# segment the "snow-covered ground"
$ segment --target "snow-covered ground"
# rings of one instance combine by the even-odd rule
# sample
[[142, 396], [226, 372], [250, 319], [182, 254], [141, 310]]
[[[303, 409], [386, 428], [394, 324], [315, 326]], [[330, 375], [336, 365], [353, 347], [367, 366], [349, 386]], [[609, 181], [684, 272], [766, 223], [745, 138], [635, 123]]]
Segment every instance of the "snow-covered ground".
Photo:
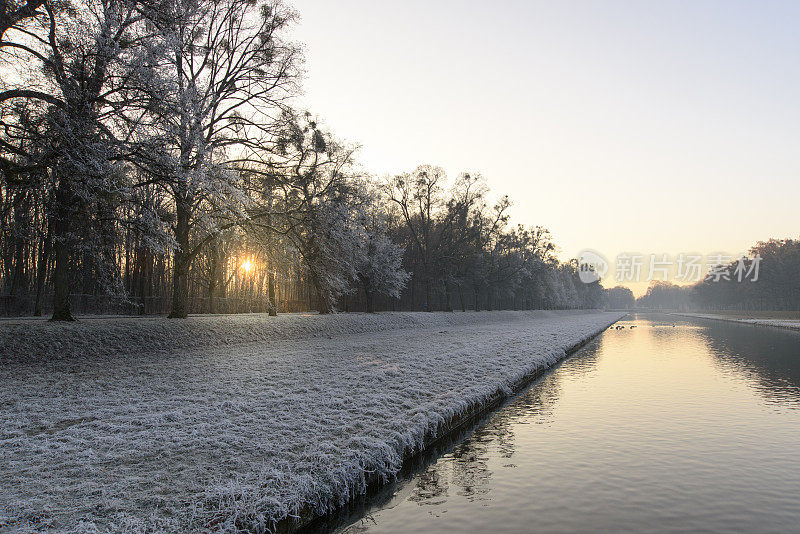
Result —
[[714, 314], [694, 313], [680, 313], [678, 315], [708, 319], [712, 319], [733, 322], [750, 324], [764, 326], [768, 326], [800, 330], [800, 321], [796, 320], [775, 319], [736, 317]]
[[366, 473], [390, 476], [398, 470], [404, 455], [440, 424], [536, 370], [562, 359], [565, 350], [596, 333], [620, 317], [620, 313], [584, 312], [488, 312], [480, 313], [291, 315], [272, 318], [261, 315], [197, 317], [182, 321], [131, 318], [86, 320], [78, 324], [56, 324], [37, 321], [0, 322], [0, 528], [67, 530], [160, 530], [263, 528], [301, 509], [323, 512], [364, 489]]

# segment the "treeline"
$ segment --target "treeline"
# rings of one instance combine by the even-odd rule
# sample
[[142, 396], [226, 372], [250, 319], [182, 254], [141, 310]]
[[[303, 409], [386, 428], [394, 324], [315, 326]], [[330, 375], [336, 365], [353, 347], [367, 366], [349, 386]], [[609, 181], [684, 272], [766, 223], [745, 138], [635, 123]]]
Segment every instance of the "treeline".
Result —
[[560, 263], [547, 230], [510, 225], [508, 197], [489, 204], [486, 183], [479, 175], [465, 173], [448, 182], [441, 168], [424, 166], [405, 174], [376, 180], [360, 171], [354, 159], [355, 149], [324, 130], [310, 113], [293, 110], [291, 103], [300, 86], [301, 48], [287, 39], [287, 31], [297, 14], [280, 0], [77, 0], [25, 0], [4, 4], [0, 27], [0, 59], [4, 68], [0, 88], [0, 314], [53, 314], [53, 319], [70, 320], [73, 313], [169, 313], [173, 318], [195, 313], [263, 311], [407, 309], [418, 310], [597, 307], [602, 301], [602, 287], [580, 283], [574, 263]]
[[617, 310], [628, 310], [633, 309], [636, 305], [636, 300], [632, 292], [629, 288], [622, 286], [615, 286], [615, 287], [604, 290], [604, 306], [606, 309]]
[[693, 302], [692, 296], [695, 286], [681, 286], [665, 281], [653, 281], [650, 285], [644, 295], [636, 299], [636, 307], [642, 309], [669, 310], [680, 310], [685, 311], [701, 307]]
[[756, 244], [749, 251], [750, 258], [759, 258], [756, 270], [753, 260], [740, 263], [738, 258], [715, 270], [713, 274], [691, 286], [679, 286], [666, 282], [655, 282], [648, 288], [647, 293], [637, 300], [636, 307], [649, 309], [746, 310], [800, 310], [800, 239], [771, 239]]

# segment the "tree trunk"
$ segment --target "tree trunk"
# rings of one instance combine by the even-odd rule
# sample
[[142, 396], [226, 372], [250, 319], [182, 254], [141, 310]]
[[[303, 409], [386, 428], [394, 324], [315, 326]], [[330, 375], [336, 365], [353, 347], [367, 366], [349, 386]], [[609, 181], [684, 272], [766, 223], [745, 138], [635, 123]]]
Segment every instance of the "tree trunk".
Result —
[[269, 306], [268, 310], [269, 316], [277, 316], [276, 298], [275, 287], [275, 279], [273, 271], [270, 264], [268, 279], [268, 292]]
[[369, 313], [375, 313], [375, 307], [374, 303], [375, 299], [375, 295], [371, 288], [371, 285], [368, 280], [362, 278], [362, 283], [364, 291], [365, 297], [365, 301], [366, 311]]
[[275, 287], [275, 279], [273, 265], [274, 252], [273, 248], [272, 223], [273, 196], [271, 190], [268, 202], [268, 212], [266, 222], [268, 229], [266, 236], [267, 240], [267, 251], [268, 261], [267, 265], [268, 273], [268, 316], [277, 316], [276, 294]]
[[209, 302], [208, 313], [212, 314], [216, 313], [215, 297], [216, 293], [216, 279], [212, 278], [208, 285], [208, 296]]
[[169, 318], [186, 318], [188, 314], [189, 272], [189, 213], [186, 201], [180, 199], [176, 206], [177, 222], [175, 229], [175, 235], [178, 246], [174, 253], [173, 278], [173, 294], [172, 309]]
[[18, 296], [18, 293], [25, 293], [22, 290], [27, 284], [25, 280], [25, 270], [24, 272], [25, 263], [24, 258], [26, 246], [26, 240], [21, 234], [21, 228], [18, 228], [19, 235], [14, 240], [14, 245], [13, 267], [10, 291], [9, 295], [13, 298]]
[[366, 308], [368, 313], [375, 313], [375, 297], [374, 292], [370, 291], [366, 291]]
[[319, 314], [323, 315], [332, 313], [332, 308], [328, 302], [325, 298], [320, 296], [319, 299], [318, 310]]
[[173, 294], [172, 309], [168, 317], [171, 318], [186, 318], [188, 314], [188, 255], [181, 250], [176, 250], [174, 256], [173, 279]]
[[70, 209], [72, 201], [72, 194], [66, 181], [62, 180], [59, 184], [56, 194], [56, 218], [53, 226], [54, 232], [55, 266], [53, 278], [54, 288], [53, 310], [52, 321], [75, 321], [71, 313], [69, 297], [70, 271], [69, 273], [70, 253], [69, 233], [70, 229]]
[[[71, 313], [69, 297], [69, 263], [70, 259], [69, 248], [66, 238], [58, 237], [55, 243], [55, 266], [53, 280], [54, 285], [53, 314], [50, 320], [57, 321], [75, 321]], [[57, 235], [64, 235], [61, 231], [57, 231]], [[60, 223], [55, 226], [62, 226]]]
[[425, 298], [426, 300], [423, 307], [424, 311], [428, 312], [432, 312], [431, 299], [431, 285], [430, 278], [426, 276], [425, 287]]
[[317, 296], [317, 306], [319, 314], [328, 314], [333, 312], [332, 308], [327, 297], [323, 291], [321, 283], [317, 274], [312, 271], [310, 273], [311, 281]]
[[207, 288], [209, 302], [208, 303], [208, 313], [212, 314], [216, 313], [216, 291], [219, 281], [219, 248], [215, 238], [210, 245], [208, 251], [210, 262], [210, 269]]
[[48, 258], [49, 259], [52, 240], [52, 223], [48, 225], [47, 234], [43, 240], [40, 250], [37, 267], [36, 280], [36, 297], [34, 309], [34, 316], [42, 316], [42, 309], [44, 293], [44, 287], [46, 279]]

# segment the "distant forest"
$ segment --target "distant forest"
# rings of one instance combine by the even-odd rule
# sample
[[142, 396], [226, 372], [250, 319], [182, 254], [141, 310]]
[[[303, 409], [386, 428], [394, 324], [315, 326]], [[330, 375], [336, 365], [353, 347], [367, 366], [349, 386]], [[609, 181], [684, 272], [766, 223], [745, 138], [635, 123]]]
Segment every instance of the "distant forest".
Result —
[[356, 161], [357, 148], [333, 136], [312, 113], [292, 107], [301, 83], [302, 48], [288, 39], [287, 31], [298, 15], [280, 0], [76, 0], [4, 0], [0, 29], [0, 223], [0, 315], [51, 314], [55, 320], [71, 320], [74, 313], [188, 314], [319, 310], [472, 310], [600, 307], [605, 295], [599, 283], [581, 284], [575, 262], [559, 262], [548, 230], [510, 224], [508, 196], [489, 202], [487, 182], [476, 172], [463, 173], [448, 180], [441, 168], [428, 165], [379, 179], [361, 170]]
[[790, 239], [771, 239], [757, 244], [750, 249], [750, 257], [761, 256], [757, 280], [743, 279], [732, 275], [736, 269], [736, 261], [730, 263], [724, 271], [730, 275], [721, 277], [707, 277], [694, 285], [680, 286], [664, 281], [652, 282], [645, 295], [635, 299], [630, 289], [620, 286], [606, 290], [605, 301], [608, 308], [619, 309], [709, 310], [800, 310], [800, 240]]

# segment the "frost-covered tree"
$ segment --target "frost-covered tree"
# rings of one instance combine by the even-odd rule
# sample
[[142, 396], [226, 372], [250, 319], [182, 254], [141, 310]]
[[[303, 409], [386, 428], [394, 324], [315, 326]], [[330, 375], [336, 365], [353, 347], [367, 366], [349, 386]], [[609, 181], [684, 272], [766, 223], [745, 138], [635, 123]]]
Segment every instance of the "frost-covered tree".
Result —
[[[144, 27], [137, 3], [125, 0], [87, 0], [73, 3], [47, 1], [39, 4], [31, 16], [15, 19], [5, 31], [0, 53], [18, 69], [3, 86], [0, 97], [4, 110], [31, 112], [40, 116], [34, 138], [38, 149], [35, 153], [13, 150], [14, 159], [3, 158], [3, 166], [7, 172], [35, 169], [44, 182], [38, 185], [46, 191], [51, 222], [48, 238], [55, 251], [53, 320], [72, 320], [69, 299], [71, 265], [79, 252], [84, 260], [84, 270], [91, 269], [103, 291], [119, 292], [120, 287], [116, 261], [114, 257], [116, 209], [129, 192], [125, 171], [122, 167], [117, 136], [126, 103], [122, 93], [126, 81], [137, 68], [137, 52]], [[10, 148], [9, 138], [21, 139], [32, 132], [24, 127], [32, 121], [18, 112], [3, 140], [3, 148]]]
[[[396, 298], [405, 309], [452, 310], [452, 295], [458, 295], [462, 309], [586, 306], [598, 292], [576, 282], [574, 269], [557, 261], [546, 230], [509, 226], [507, 196], [491, 203], [485, 182], [477, 173], [463, 173], [448, 187], [443, 169], [427, 165], [384, 181], [380, 199], [374, 193], [375, 183], [356, 167], [354, 150], [320, 128], [310, 115], [292, 112], [286, 104], [295, 91], [300, 59], [298, 48], [283, 37], [295, 14], [279, 0], [0, 0], [0, 122], [0, 302], [41, 313], [53, 289], [55, 319], [71, 319], [70, 291], [91, 297], [112, 294], [124, 298], [107, 300], [146, 313], [169, 311], [173, 317], [186, 317], [191, 304], [194, 311], [258, 309], [266, 311], [315, 307], [324, 313], [343, 303], [346, 309], [375, 309], [377, 295]], [[85, 298], [86, 311], [103, 311], [101, 299]], [[207, 307], [189, 298], [208, 295]], [[770, 286], [780, 292], [789, 276]], [[712, 296], [717, 289], [699, 288]]]
[[287, 111], [284, 115], [278, 142], [277, 157], [270, 160], [268, 166], [279, 180], [281, 221], [281, 232], [291, 239], [301, 256], [309, 278], [316, 294], [320, 313], [331, 313], [339, 296], [351, 290], [357, 274], [356, 261], [362, 237], [365, 233], [363, 212], [364, 206], [369, 201], [354, 166], [353, 156], [356, 147], [346, 146], [321, 129], [309, 113], [299, 114]]
[[627, 310], [631, 309], [635, 306], [636, 300], [632, 292], [629, 288], [622, 286], [615, 286], [615, 287], [604, 290], [604, 304], [606, 308], [614, 310]]
[[402, 267], [402, 257], [403, 249], [385, 235], [380, 233], [369, 232], [365, 234], [357, 259], [356, 268], [358, 279], [366, 298], [366, 311], [375, 312], [375, 295], [380, 294], [394, 298], [399, 298], [401, 292], [405, 286], [410, 276]]
[[490, 283], [498, 279], [497, 252], [509, 219], [507, 212], [510, 206], [510, 201], [507, 197], [503, 197], [490, 208], [485, 202], [479, 204], [470, 217], [471, 234], [472, 238], [471, 245], [474, 252], [470, 260], [471, 264], [470, 275], [474, 301], [474, 310], [478, 311], [481, 307], [479, 298], [482, 291], [486, 291], [487, 295], [486, 299], [487, 307], [491, 310], [493, 290]]
[[149, 168], [158, 176], [174, 205], [175, 217], [172, 227], [177, 246], [173, 258], [173, 299], [171, 317], [186, 317], [188, 312], [189, 270], [191, 261], [218, 232], [248, 218], [248, 211], [254, 207], [243, 186], [237, 163], [249, 159], [251, 150], [264, 147], [260, 141], [271, 134], [274, 118], [293, 91], [299, 58], [298, 48], [282, 39], [295, 14], [278, 0], [221, 0], [210, 2], [194, 0], [165, 0], [156, 3], [145, 13], [159, 31], [157, 84], [152, 87], [147, 112], [153, 115], [151, 126], [162, 150], [154, 154]]
[[441, 232], [437, 232], [437, 221], [446, 203], [443, 197], [443, 186], [446, 181], [446, 172], [440, 167], [422, 165], [412, 172], [395, 176], [387, 180], [383, 188], [390, 202], [398, 207], [411, 239], [411, 244], [416, 252], [425, 289], [425, 311], [432, 311], [432, 285], [434, 278], [435, 264], [441, 244]]
[[355, 266], [358, 282], [365, 295], [366, 311], [375, 312], [375, 296], [379, 294], [392, 298], [399, 298], [411, 275], [404, 270], [402, 263], [404, 248], [388, 238], [388, 227], [386, 216], [377, 191], [367, 183], [363, 183], [363, 196], [367, 201], [358, 205], [362, 227], [358, 235], [358, 247]]
[[7, 30], [24, 21], [35, 17], [41, 13], [41, 7], [45, 4], [45, 0], [0, 0], [0, 39], [2, 39]]

